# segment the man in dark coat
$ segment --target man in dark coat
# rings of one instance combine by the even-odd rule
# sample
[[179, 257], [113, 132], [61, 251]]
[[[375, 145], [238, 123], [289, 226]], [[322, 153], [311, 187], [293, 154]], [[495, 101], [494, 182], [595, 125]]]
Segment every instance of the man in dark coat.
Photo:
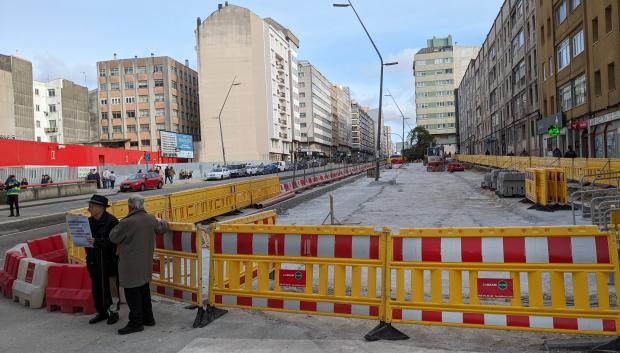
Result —
[[155, 326], [155, 320], [153, 315], [149, 284], [152, 277], [152, 265], [155, 243], [155, 235], [165, 233], [167, 229], [167, 223], [158, 219], [144, 211], [144, 199], [140, 194], [130, 196], [128, 200], [128, 214], [112, 231], [109, 239], [120, 247], [119, 279], [120, 286], [124, 288], [125, 296], [129, 309], [129, 322], [125, 327], [118, 330], [121, 335], [142, 331], [145, 326]]
[[92, 248], [86, 248], [86, 261], [92, 284], [92, 293], [95, 306], [97, 310], [97, 315], [89, 320], [89, 324], [94, 324], [104, 320], [110, 325], [115, 323], [119, 320], [118, 313], [110, 310], [112, 303], [112, 299], [110, 285], [110, 278], [118, 275], [118, 258], [116, 254], [116, 245], [110, 241], [110, 232], [119, 222], [117, 218], [105, 210], [110, 206], [106, 197], [95, 194], [90, 198], [88, 209], [91, 215], [89, 222], [92, 235]]

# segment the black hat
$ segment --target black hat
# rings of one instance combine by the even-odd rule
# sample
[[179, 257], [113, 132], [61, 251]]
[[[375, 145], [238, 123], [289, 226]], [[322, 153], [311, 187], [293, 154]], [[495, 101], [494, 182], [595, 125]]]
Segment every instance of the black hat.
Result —
[[105, 207], [110, 207], [110, 205], [108, 203], [108, 198], [107, 198], [104, 196], [96, 194], [94, 194], [88, 202], [89, 203], [91, 203], [101, 205]]

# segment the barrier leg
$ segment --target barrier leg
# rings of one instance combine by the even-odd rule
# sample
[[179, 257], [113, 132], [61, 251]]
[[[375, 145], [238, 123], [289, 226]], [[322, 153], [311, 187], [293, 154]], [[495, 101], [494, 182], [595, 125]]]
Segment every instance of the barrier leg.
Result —
[[601, 345], [594, 347], [591, 351], [590, 349], [589, 353], [599, 353], [616, 352], [620, 351], [620, 338], [616, 338], [611, 341]]
[[391, 325], [391, 323], [387, 323], [384, 321], [380, 321], [380, 323], [368, 333], [364, 336], [365, 340], [369, 341], [386, 340], [406, 340], [410, 337], [403, 333]]
[[213, 321], [222, 316], [226, 314], [228, 311], [223, 309], [217, 308], [208, 304], [207, 304], [206, 308], [201, 307], [199, 308], [195, 319], [193, 325], [194, 328], [201, 328], [206, 326]]

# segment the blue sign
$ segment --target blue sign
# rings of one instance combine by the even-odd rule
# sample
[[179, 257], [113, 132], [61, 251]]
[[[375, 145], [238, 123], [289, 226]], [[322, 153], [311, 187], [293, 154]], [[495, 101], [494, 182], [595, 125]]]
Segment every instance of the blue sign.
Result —
[[146, 152], [144, 157], [146, 161], [150, 161], [150, 153]]
[[182, 134], [177, 134], [176, 154], [178, 158], [187, 158], [192, 159], [194, 158], [193, 145], [193, 139], [192, 135]]

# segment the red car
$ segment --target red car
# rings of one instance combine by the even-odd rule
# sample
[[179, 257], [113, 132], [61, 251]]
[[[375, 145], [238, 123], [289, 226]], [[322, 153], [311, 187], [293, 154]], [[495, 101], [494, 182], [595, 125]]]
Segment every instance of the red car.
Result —
[[137, 191], [143, 191], [148, 188], [149, 189], [161, 189], [163, 185], [163, 177], [157, 173], [151, 172], [146, 173], [140, 173], [134, 174], [130, 176], [124, 181], [120, 185], [120, 191], [128, 191], [132, 190]]

